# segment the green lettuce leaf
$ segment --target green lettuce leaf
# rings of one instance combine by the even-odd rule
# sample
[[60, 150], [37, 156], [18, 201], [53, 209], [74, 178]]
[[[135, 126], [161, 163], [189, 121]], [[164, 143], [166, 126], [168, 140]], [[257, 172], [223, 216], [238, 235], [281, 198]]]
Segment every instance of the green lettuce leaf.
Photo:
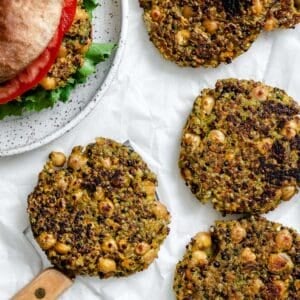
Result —
[[[1, 120], [8, 116], [19, 116], [26, 112], [34, 111], [38, 112], [44, 109], [53, 107], [58, 101], [67, 102], [73, 89], [79, 84], [86, 82], [88, 77], [95, 72], [97, 64], [107, 60], [117, 45], [110, 43], [93, 43], [86, 54], [85, 60], [83, 65], [72, 77], [68, 79], [68, 84], [64, 87], [49, 91], [44, 90], [41, 86], [27, 92], [18, 101], [16, 100], [0, 106], [0, 120]], [[87, 10], [91, 13], [98, 5], [96, 0], [83, 0]]]
[[94, 9], [99, 5], [97, 0], [84, 0], [83, 3], [85, 8], [89, 14], [90, 16], [90, 18], [92, 18], [92, 14]]

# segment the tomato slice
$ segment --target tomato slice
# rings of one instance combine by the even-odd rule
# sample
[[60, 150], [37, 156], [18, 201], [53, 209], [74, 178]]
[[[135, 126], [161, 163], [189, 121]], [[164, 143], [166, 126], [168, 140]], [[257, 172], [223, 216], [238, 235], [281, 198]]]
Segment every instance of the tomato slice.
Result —
[[4, 104], [9, 102], [15, 99], [19, 96], [38, 85], [38, 84], [47, 74], [51, 67], [54, 63], [56, 59], [65, 34], [71, 26], [75, 16], [77, 4], [77, 0], [65, 0], [59, 26], [54, 36], [47, 47], [44, 52], [25, 69], [19, 74], [14, 78], [6, 82], [0, 86], [0, 104]]

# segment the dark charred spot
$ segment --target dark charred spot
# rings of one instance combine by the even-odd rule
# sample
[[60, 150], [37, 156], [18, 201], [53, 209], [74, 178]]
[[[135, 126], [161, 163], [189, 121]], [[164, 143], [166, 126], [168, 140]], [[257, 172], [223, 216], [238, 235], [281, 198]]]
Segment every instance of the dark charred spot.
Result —
[[296, 150], [300, 151], [300, 135], [296, 135], [295, 137], [291, 142], [291, 148], [292, 150]]
[[237, 125], [239, 122], [237, 118], [237, 117], [232, 114], [228, 114], [226, 117], [226, 121], [227, 121], [233, 124], [233, 125]]
[[241, 2], [243, 1], [237, 0], [222, 0], [223, 5], [226, 12], [227, 13], [232, 16], [235, 16], [240, 14], [241, 12]]
[[263, 161], [260, 166], [260, 172], [265, 175], [265, 177], [266, 181], [276, 185], [280, 186], [282, 182], [286, 180], [289, 181], [294, 178], [298, 181], [300, 181], [300, 169], [296, 168], [286, 169], [279, 169], [277, 165], [265, 163]]
[[86, 182], [82, 183], [81, 187], [84, 189], [86, 189], [88, 192], [93, 193], [96, 191], [96, 184], [93, 182]]
[[190, 186], [192, 193], [195, 194], [199, 191], [199, 186], [196, 184], [192, 183]]
[[239, 94], [244, 93], [245, 89], [241, 86], [233, 82], [217, 82], [216, 87], [216, 91], [218, 91], [223, 94], [226, 93]]
[[263, 106], [263, 111], [265, 115], [265, 116], [269, 116], [273, 114], [274, 114], [281, 117], [284, 116], [290, 116], [288, 117], [295, 115], [299, 113], [299, 108], [295, 107], [297, 106], [290, 105], [286, 105], [282, 103], [273, 101], [267, 101], [262, 104]]
[[273, 144], [271, 149], [272, 155], [279, 163], [282, 163], [284, 161], [285, 157], [285, 147], [283, 145], [281, 141], [276, 140]]
[[221, 256], [222, 260], [229, 260], [230, 259], [230, 255], [228, 254], [226, 250], [225, 250], [221, 252]]
[[220, 263], [217, 261], [216, 260], [213, 264], [214, 267], [219, 268], [220, 267]]
[[121, 171], [117, 170], [118, 171], [115, 171], [111, 178], [111, 184], [115, 187], [122, 187], [123, 181], [122, 175]]

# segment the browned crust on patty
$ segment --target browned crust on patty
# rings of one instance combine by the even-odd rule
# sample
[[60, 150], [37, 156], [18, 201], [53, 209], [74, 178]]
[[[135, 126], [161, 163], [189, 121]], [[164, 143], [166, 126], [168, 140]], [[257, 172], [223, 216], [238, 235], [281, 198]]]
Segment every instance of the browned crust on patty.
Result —
[[216, 67], [221, 63], [229, 63], [235, 58], [248, 50], [263, 29], [268, 30], [272, 30], [279, 27], [286, 28], [294, 27], [299, 21], [300, 4], [295, 0], [283, 0], [279, 1], [271, 0], [233, 0], [229, 1], [221, 0], [204, 0], [200, 1], [196, 0], [177, 0], [173, 1], [167, 0], [140, 0], [140, 4], [144, 11], [144, 19], [149, 35], [151, 41], [160, 52], [164, 58], [172, 61], [181, 66], [186, 66], [197, 67], [201, 66], [208, 67]]
[[275, 208], [282, 200], [287, 201], [295, 195], [299, 186], [300, 178], [300, 106], [282, 90], [268, 86], [262, 83], [249, 80], [226, 79], [217, 81], [215, 89], [205, 89], [196, 100], [192, 111], [187, 120], [183, 133], [179, 162], [181, 173], [187, 185], [201, 202], [211, 201], [215, 209], [223, 213], [265, 213]]
[[28, 199], [28, 211], [33, 234], [53, 265], [62, 270], [73, 275], [91, 275], [103, 278], [114, 276], [125, 276], [146, 269], [158, 255], [159, 248], [169, 231], [168, 226], [171, 217], [165, 206], [156, 199], [156, 193], [157, 178], [138, 154], [127, 147], [109, 139], [99, 138], [94, 144], [90, 144], [86, 148], [79, 146], [75, 147], [67, 160], [63, 153], [54, 152], [50, 154], [50, 159], [39, 176], [39, 181], [33, 192]]
[[229, 221], [217, 221], [209, 233], [198, 233], [189, 244], [182, 260], [177, 264], [174, 281], [174, 289], [178, 300], [215, 300], [228, 299], [232, 300], [255, 299], [267, 300], [274, 299], [284, 299], [295, 300], [300, 298], [300, 236], [294, 229], [286, 227], [278, 223], [272, 222], [260, 217], [252, 217], [244, 219]]

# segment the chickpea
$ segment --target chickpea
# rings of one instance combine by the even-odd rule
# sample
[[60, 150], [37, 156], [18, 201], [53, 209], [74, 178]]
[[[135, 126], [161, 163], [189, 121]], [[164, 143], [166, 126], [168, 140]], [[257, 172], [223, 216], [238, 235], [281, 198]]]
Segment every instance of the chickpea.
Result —
[[57, 242], [54, 247], [54, 250], [60, 254], [66, 254], [71, 251], [71, 246], [60, 242]]
[[269, 92], [267, 88], [262, 86], [256, 86], [252, 91], [252, 97], [253, 97], [261, 101], [267, 100]]
[[57, 187], [62, 190], [66, 190], [68, 186], [68, 182], [63, 178], [60, 178], [57, 182]]
[[53, 234], [45, 232], [43, 232], [38, 236], [37, 241], [40, 246], [43, 250], [47, 250], [53, 247], [56, 243], [56, 239]]
[[225, 61], [228, 60], [229, 57], [231, 59], [234, 55], [233, 51], [225, 51], [221, 53], [220, 56], [219, 55], [221, 61]]
[[148, 196], [155, 196], [156, 188], [156, 187], [155, 183], [154, 183], [150, 181], [144, 181], [143, 184], [143, 190], [147, 195]]
[[87, 162], [87, 158], [82, 155], [78, 153], [72, 153], [69, 158], [68, 163], [68, 167], [72, 168], [74, 170], [78, 170], [82, 168], [86, 163]]
[[128, 270], [134, 270], [136, 267], [135, 262], [131, 259], [124, 259], [121, 264], [122, 267]]
[[74, 262], [73, 264], [75, 264], [73, 265], [79, 267], [80, 266], [84, 266], [84, 260], [83, 256], [79, 256]]
[[191, 133], [186, 133], [184, 136], [184, 140], [187, 145], [191, 145], [193, 149], [195, 149], [199, 146], [200, 142], [201, 141], [199, 136]]
[[292, 246], [293, 242], [293, 238], [289, 231], [286, 229], [282, 229], [276, 236], [276, 240], [275, 238], [277, 248], [281, 250], [289, 250]]
[[72, 194], [72, 199], [75, 201], [77, 201], [81, 199], [83, 195], [83, 192], [80, 190], [77, 191]]
[[101, 160], [103, 167], [110, 169], [109, 168], [111, 167], [112, 163], [110, 158], [108, 157], [106, 158], [101, 158]]
[[300, 115], [295, 115], [297, 116], [294, 116], [293, 120], [295, 123], [297, 127], [297, 129], [300, 129]]
[[263, 10], [263, 4], [262, 6], [261, 0], [253, 0], [253, 4], [252, 9], [253, 13], [257, 15], [261, 14]]
[[101, 257], [98, 262], [98, 269], [100, 272], [105, 274], [116, 271], [116, 262], [114, 260], [107, 258], [105, 258]]
[[247, 247], [248, 248], [243, 249], [243, 250], [241, 254], [241, 261], [244, 263], [254, 263], [256, 260], [256, 255], [253, 253], [251, 249]]
[[40, 82], [39, 84], [46, 90], [52, 90], [56, 88], [56, 82], [55, 78], [51, 77], [44, 77]]
[[276, 191], [275, 189], [275, 193], [274, 198], [275, 200], [279, 200], [282, 199], [282, 190], [281, 189], [277, 189]]
[[192, 174], [190, 170], [186, 168], [187, 169], [182, 170], [182, 174], [183, 178], [187, 180], [191, 180], [192, 178]]
[[84, 10], [82, 9], [77, 7], [75, 17], [74, 19], [77, 20], [85, 20], [89, 18], [89, 17], [88, 13]]
[[177, 32], [175, 38], [177, 43], [181, 46], [185, 46], [187, 45], [189, 40], [191, 36], [191, 35], [190, 31], [183, 29], [185, 30], [181, 30]]
[[128, 243], [126, 239], [121, 239], [118, 243], [118, 247], [121, 251], [125, 251], [128, 247]]
[[252, 282], [251, 287], [252, 292], [256, 295], [259, 294], [260, 290], [263, 286], [264, 285], [262, 281], [258, 278], [256, 280], [255, 278]]
[[207, 255], [204, 251], [198, 250], [192, 253], [191, 261], [190, 262], [191, 266], [195, 267], [196, 266], [203, 266], [208, 264], [208, 259]]
[[218, 23], [216, 21], [212, 20], [205, 20], [203, 23], [204, 26], [207, 31], [211, 34], [215, 33], [217, 31], [218, 27]]
[[256, 143], [256, 145], [261, 154], [267, 154], [271, 149], [273, 145], [273, 140], [270, 138], [265, 138], [260, 141]]
[[270, 19], [267, 19], [264, 25], [264, 29], [267, 31], [271, 31], [275, 29], [276, 27], [277, 29], [277, 23], [276, 19], [272, 18], [268, 18]]
[[188, 280], [192, 280], [193, 276], [191, 275], [193, 275], [191, 271], [191, 269], [187, 268], [185, 272], [185, 275]]
[[154, 205], [154, 208], [153, 206], [152, 210], [155, 216], [159, 219], [168, 219], [169, 215], [167, 208], [160, 202], [157, 201]]
[[151, 12], [151, 17], [153, 21], [159, 21], [161, 19], [162, 15], [159, 8], [158, 7], [154, 7]]
[[135, 175], [135, 176], [139, 178], [143, 177], [144, 173], [141, 169], [137, 169]]
[[104, 199], [105, 197], [104, 189], [102, 187], [98, 186], [96, 189], [96, 191], [94, 193], [94, 199], [99, 201]]
[[228, 161], [233, 161], [235, 157], [235, 153], [231, 151], [230, 151], [226, 153], [225, 156], [225, 160]]
[[244, 295], [243, 297], [242, 293], [238, 292], [235, 292], [229, 296], [228, 300], [244, 300]]
[[299, 10], [300, 12], [300, 0], [294, 0], [294, 6], [298, 12]]
[[186, 18], [188, 19], [194, 16], [195, 14], [192, 7], [185, 5], [182, 10], [182, 15]]
[[285, 126], [292, 129], [295, 129], [296, 131], [300, 129], [299, 122], [297, 119], [293, 119], [293, 120], [288, 121]]
[[297, 291], [300, 291], [300, 279], [299, 279], [295, 280], [295, 281], [294, 285]]
[[211, 114], [212, 111], [214, 107], [215, 103], [215, 99], [211, 96], [206, 96], [202, 98], [202, 106], [203, 112], [207, 115]]
[[98, 137], [94, 140], [96, 140], [96, 144], [99, 145], [105, 145], [106, 143], [106, 139], [104, 138]]
[[52, 161], [53, 165], [57, 167], [61, 167], [65, 164], [66, 160], [66, 156], [61, 152], [51, 152], [51, 154], [49, 156], [50, 160]]
[[208, 136], [209, 139], [214, 142], [221, 143], [221, 144], [225, 143], [225, 136], [222, 131], [218, 130], [211, 130]]
[[211, 247], [212, 245], [211, 235], [207, 232], [199, 232], [195, 237], [195, 245], [199, 250], [203, 250]]
[[234, 243], [240, 243], [246, 236], [246, 231], [242, 226], [238, 225], [237, 225], [233, 227], [231, 233], [231, 238]]
[[99, 207], [99, 211], [106, 217], [111, 217], [113, 215], [114, 211], [114, 205], [111, 200], [106, 199], [108, 200], [102, 201], [100, 202], [98, 206]]
[[157, 250], [153, 249], [151, 249], [142, 256], [143, 258], [144, 263], [147, 265], [151, 264], [157, 256], [158, 255]]
[[106, 253], [113, 253], [117, 251], [118, 249], [118, 247], [116, 242], [112, 237], [108, 237], [106, 238], [105, 238], [101, 245], [102, 250]]
[[281, 132], [281, 134], [287, 138], [288, 140], [292, 140], [297, 134], [297, 133], [296, 129], [293, 128], [288, 126], [284, 126], [284, 127]]
[[62, 58], [67, 56], [67, 50], [65, 46], [63, 45], [61, 45], [59, 50], [58, 57]]
[[136, 254], [141, 255], [143, 255], [150, 250], [150, 246], [149, 244], [145, 242], [140, 242], [142, 243], [138, 243], [135, 249]]
[[290, 258], [286, 253], [280, 253], [276, 254], [271, 254], [269, 258], [268, 264], [268, 268], [270, 272], [275, 273], [280, 273], [286, 271], [291, 271], [293, 267], [293, 263]]
[[281, 188], [282, 195], [282, 199], [285, 201], [289, 200], [290, 199], [295, 195], [296, 191], [296, 187], [294, 186], [286, 186]]

